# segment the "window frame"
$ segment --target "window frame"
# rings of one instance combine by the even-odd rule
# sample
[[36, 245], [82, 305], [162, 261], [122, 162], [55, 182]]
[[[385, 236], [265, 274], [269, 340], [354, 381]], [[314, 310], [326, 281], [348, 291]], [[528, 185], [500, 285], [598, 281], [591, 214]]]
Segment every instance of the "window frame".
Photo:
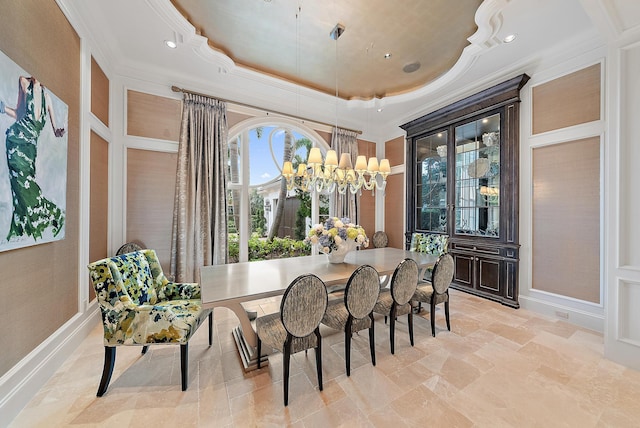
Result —
[[[251, 189], [250, 180], [250, 156], [245, 155], [246, 148], [242, 143], [249, 140], [249, 131], [258, 127], [279, 127], [302, 135], [312, 141], [314, 147], [319, 147], [323, 153], [330, 149], [329, 144], [315, 130], [296, 121], [285, 117], [255, 117], [238, 122], [228, 130], [227, 143], [241, 135], [240, 160], [240, 176], [239, 183], [227, 183], [227, 190], [240, 190], [240, 218], [238, 230], [239, 262], [248, 262], [248, 243], [250, 235], [250, 193]], [[319, 199], [317, 193], [313, 191], [311, 215], [312, 225], [319, 222]], [[313, 246], [312, 254], [317, 253], [317, 249]], [[271, 212], [276, 212], [274, 205]], [[280, 178], [276, 177], [271, 182]]]

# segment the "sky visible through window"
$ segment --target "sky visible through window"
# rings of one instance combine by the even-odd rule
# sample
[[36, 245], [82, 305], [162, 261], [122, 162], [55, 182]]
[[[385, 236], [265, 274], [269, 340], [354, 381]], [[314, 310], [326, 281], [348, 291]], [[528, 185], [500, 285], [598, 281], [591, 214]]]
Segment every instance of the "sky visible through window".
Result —
[[[250, 174], [250, 186], [258, 186], [267, 183], [279, 177], [282, 163], [284, 146], [284, 139], [285, 133], [283, 129], [275, 126], [264, 126], [259, 139], [256, 128], [249, 130]], [[306, 137], [294, 131], [293, 134], [296, 141]], [[306, 160], [306, 153], [304, 148], [299, 150], [301, 156]]]

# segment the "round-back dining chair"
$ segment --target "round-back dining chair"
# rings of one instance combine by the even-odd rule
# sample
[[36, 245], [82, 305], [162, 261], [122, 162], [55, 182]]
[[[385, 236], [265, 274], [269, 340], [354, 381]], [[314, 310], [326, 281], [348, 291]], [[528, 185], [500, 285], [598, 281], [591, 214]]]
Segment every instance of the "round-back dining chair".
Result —
[[258, 357], [257, 368], [261, 366], [260, 360], [261, 350], [263, 343], [283, 353], [284, 406], [288, 405], [290, 355], [311, 348], [315, 348], [316, 362], [319, 390], [323, 390], [322, 381], [321, 339], [319, 328], [328, 304], [328, 296], [326, 287], [323, 281], [313, 274], [306, 274], [298, 277], [291, 282], [283, 295], [280, 307], [280, 312], [259, 317], [255, 320], [258, 339], [257, 347]]

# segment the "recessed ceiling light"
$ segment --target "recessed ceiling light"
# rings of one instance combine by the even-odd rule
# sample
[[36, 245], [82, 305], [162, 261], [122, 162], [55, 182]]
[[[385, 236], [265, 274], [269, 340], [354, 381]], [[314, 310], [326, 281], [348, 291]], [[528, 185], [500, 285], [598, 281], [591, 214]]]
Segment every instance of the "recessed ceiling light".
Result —
[[385, 59], [388, 59], [392, 57], [392, 54], [390, 53], [385, 53], [384, 56]]
[[170, 48], [173, 49], [177, 48], [177, 43], [173, 41], [169, 40], [165, 40], [165, 45]]
[[514, 41], [516, 39], [517, 35], [517, 34], [513, 33], [515, 34], [510, 34], [504, 37], [503, 40], [504, 43], [510, 43]]
[[377, 112], [382, 112], [383, 110], [383, 108], [379, 108], [378, 107]]

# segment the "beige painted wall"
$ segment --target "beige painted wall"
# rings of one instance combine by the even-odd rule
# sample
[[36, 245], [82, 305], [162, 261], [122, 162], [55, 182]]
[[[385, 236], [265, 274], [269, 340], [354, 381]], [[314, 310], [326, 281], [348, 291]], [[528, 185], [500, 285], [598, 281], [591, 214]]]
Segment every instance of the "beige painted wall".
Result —
[[0, 285], [0, 323], [5, 327], [0, 330], [0, 377], [4, 374], [78, 312], [78, 273], [79, 153], [80, 43], [79, 38], [54, 1], [26, 0], [4, 0], [0, 7], [0, 50], [30, 74], [35, 76], [68, 106], [69, 120], [67, 128], [68, 141], [65, 239], [58, 241], [4, 252], [0, 253], [0, 270], [2, 277]]
[[[405, 177], [404, 173], [389, 175], [385, 191], [385, 232], [387, 233], [389, 241], [389, 247], [400, 248], [405, 249], [404, 222], [404, 189]], [[391, 167], [402, 165], [404, 164], [405, 150], [405, 138], [403, 136], [390, 140], [385, 143], [385, 156], [389, 159]]]
[[[598, 304], [601, 303], [600, 280], [600, 164], [600, 137], [589, 137], [567, 142], [563, 140], [532, 149], [532, 283], [531, 288]], [[550, 132], [600, 120], [601, 92], [601, 69], [599, 63], [532, 87], [532, 133]]]
[[600, 304], [600, 142], [598, 137], [585, 139], [533, 149], [533, 235], [532, 250], [533, 254], [532, 279], [532, 288]]
[[[95, 133], [91, 131], [90, 142], [90, 214], [89, 237], [89, 261], [91, 262], [99, 260], [108, 256], [108, 244], [109, 220], [108, 216], [109, 210], [108, 195], [109, 183], [108, 179], [109, 165], [109, 146], [108, 142]], [[89, 302], [95, 297], [95, 292], [90, 280], [88, 284], [89, 292]], [[89, 278], [88, 271], [87, 278]]]
[[534, 87], [532, 91], [533, 95], [533, 109], [532, 126], [534, 134], [555, 130], [593, 121], [600, 119], [600, 78], [601, 74], [600, 63], [593, 65]]
[[127, 154], [127, 242], [133, 241], [142, 243], [147, 248], [155, 249], [164, 271], [168, 274], [170, 270], [170, 256], [173, 216], [173, 208], [175, 188], [175, 174], [178, 154], [146, 150], [128, 149]]
[[127, 135], [152, 138], [177, 142], [179, 139], [182, 105], [182, 101], [130, 90], [127, 93]]
[[109, 81], [105, 74], [93, 57], [91, 63], [91, 111], [105, 126], [109, 127]]
[[[370, 191], [363, 189], [362, 194], [359, 198], [360, 204], [360, 218], [359, 223], [365, 230], [370, 240], [375, 232], [375, 198]], [[368, 158], [376, 155], [376, 150], [375, 143], [364, 140], [358, 140], [358, 151], [360, 155], [364, 155]], [[369, 248], [373, 248], [373, 245], [371, 241]]]

